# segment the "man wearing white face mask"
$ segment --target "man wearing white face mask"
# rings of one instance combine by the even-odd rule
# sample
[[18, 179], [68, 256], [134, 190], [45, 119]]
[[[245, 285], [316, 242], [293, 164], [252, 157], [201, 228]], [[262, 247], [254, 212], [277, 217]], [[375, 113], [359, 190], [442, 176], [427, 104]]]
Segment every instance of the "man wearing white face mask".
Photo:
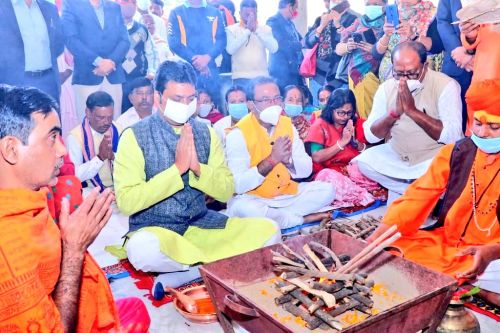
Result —
[[296, 183], [292, 179], [306, 178], [312, 173], [312, 161], [305, 151], [304, 145], [292, 123], [290, 118], [281, 115], [283, 110], [283, 101], [277, 84], [273, 79], [266, 77], [258, 77], [250, 82], [248, 107], [251, 112], [240, 120], [226, 138], [226, 153], [228, 165], [234, 175], [235, 191], [238, 195], [228, 202], [228, 212], [229, 216], [250, 217], [265, 216], [276, 221], [283, 230], [307, 222], [317, 221], [329, 215], [316, 212], [331, 203], [335, 194], [332, 186], [321, 182]]
[[376, 92], [372, 111], [363, 126], [366, 139], [372, 144], [387, 139], [387, 143], [370, 148], [354, 159], [358, 164], [360, 171], [367, 177], [389, 189], [389, 203], [401, 195], [413, 180], [423, 175], [431, 163], [432, 159], [443, 145], [453, 143], [463, 137], [460, 87], [457, 82], [444, 74], [432, 71], [426, 67], [427, 52], [421, 43], [409, 41], [397, 45], [392, 53], [393, 77], [382, 84]]
[[117, 204], [123, 213], [130, 216], [130, 236], [120, 254], [125, 255], [137, 270], [157, 272], [180, 272], [176, 274], [162, 274], [156, 279], [164, 285], [176, 286], [199, 276], [197, 269], [189, 266], [201, 262], [205, 263], [256, 249], [280, 241], [281, 235], [275, 223], [268, 219], [247, 219], [229, 218], [222, 214], [207, 209], [205, 202], [206, 195], [222, 202], [227, 201], [234, 193], [233, 177], [225, 162], [223, 149], [214, 130], [191, 118], [196, 111], [196, 75], [193, 67], [185, 62], [165, 61], [157, 71], [155, 90], [161, 95], [161, 110], [124, 131], [115, 157], [114, 178]]

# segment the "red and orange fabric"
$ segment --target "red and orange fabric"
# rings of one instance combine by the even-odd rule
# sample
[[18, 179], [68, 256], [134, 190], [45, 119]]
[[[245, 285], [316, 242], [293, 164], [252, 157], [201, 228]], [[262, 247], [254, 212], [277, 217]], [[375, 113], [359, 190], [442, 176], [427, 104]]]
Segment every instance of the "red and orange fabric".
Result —
[[[466, 271], [473, 266], [473, 256], [455, 256], [460, 252], [471, 246], [500, 243], [500, 226], [496, 214], [496, 209], [500, 184], [500, 177], [497, 177], [500, 166], [500, 154], [489, 155], [478, 149], [476, 155], [473, 168], [475, 176], [476, 198], [481, 198], [476, 209], [479, 228], [474, 221], [472, 209], [472, 191], [471, 182], [472, 170], [469, 176], [467, 185], [456, 202], [449, 211], [444, 222], [444, 226], [431, 231], [419, 230], [420, 226], [430, 214], [446, 188], [450, 172], [450, 159], [453, 145], [447, 145], [441, 149], [433, 161], [427, 173], [412, 184], [403, 196], [396, 200], [389, 208], [383, 222], [389, 225], [396, 225], [403, 236], [393, 244], [403, 250], [405, 258], [437, 271], [453, 276], [457, 273]], [[490, 234], [479, 229], [486, 229], [491, 226]]]
[[[337, 141], [341, 139], [343, 128], [339, 129], [321, 118], [319, 118], [312, 124], [305, 142], [316, 143], [323, 145], [326, 148], [336, 145]], [[349, 144], [343, 150], [338, 153], [331, 159], [320, 164], [316, 163], [313, 164], [313, 171], [315, 174], [326, 168], [333, 169], [339, 172], [342, 172], [342, 168], [346, 167], [353, 158], [359, 155], [359, 151], [351, 145]], [[362, 143], [367, 144], [364, 134], [363, 126], [364, 120], [360, 118], [358, 118], [354, 127], [355, 131], [356, 140]]]
[[[63, 332], [59, 313], [51, 295], [59, 279], [61, 258], [61, 239], [58, 227], [54, 222], [53, 217], [59, 214], [61, 198], [66, 196], [70, 201], [71, 212], [81, 203], [81, 184], [75, 176], [61, 176], [55, 191], [44, 189], [36, 192], [22, 189], [8, 190], [0, 190], [0, 227], [2, 231], [0, 238], [0, 289], [2, 300], [0, 304], [0, 332], [8, 331]], [[92, 257], [86, 253], [83, 267], [78, 316], [77, 333], [120, 332], [146, 332], [149, 327], [150, 319], [143, 303], [137, 299], [125, 299], [115, 304], [106, 276]], [[47, 197], [51, 208], [49, 212]]]
[[470, 129], [473, 123], [473, 116], [475, 111], [484, 110], [490, 112], [494, 112], [498, 110], [500, 103], [500, 43], [497, 42], [500, 40], [500, 33], [493, 24], [485, 24], [480, 26], [476, 40], [473, 44], [468, 43], [464, 35], [461, 36], [462, 43], [466, 49], [476, 51], [475, 55], [473, 73], [471, 85], [466, 94], [466, 99], [468, 111], [467, 135], [471, 134]]

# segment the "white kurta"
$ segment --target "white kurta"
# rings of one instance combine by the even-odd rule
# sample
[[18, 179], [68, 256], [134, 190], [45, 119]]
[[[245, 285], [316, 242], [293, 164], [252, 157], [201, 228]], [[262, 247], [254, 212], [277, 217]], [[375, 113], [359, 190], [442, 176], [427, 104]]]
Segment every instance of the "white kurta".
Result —
[[[410, 163], [401, 159], [400, 155], [391, 147], [389, 143], [385, 143], [368, 149], [352, 160], [358, 162], [361, 172], [369, 178], [379, 183], [393, 192], [402, 194], [411, 181], [418, 178], [424, 174], [428, 168], [432, 160], [430, 159], [414, 165], [410, 165]], [[455, 142], [463, 137], [462, 128], [462, 106], [460, 96], [460, 87], [453, 79], [443, 90], [437, 103], [438, 107], [439, 117], [443, 125], [443, 129], [438, 140], [439, 143], [448, 144]], [[371, 143], [377, 143], [383, 140], [375, 135], [371, 130], [372, 125], [387, 114], [387, 99], [383, 85], [377, 91], [374, 97], [373, 107], [371, 112], [363, 126], [365, 137]]]
[[216, 122], [213, 126], [213, 128], [220, 139], [223, 145], [223, 147], [225, 147], [226, 135], [226, 130], [230, 128], [232, 123], [232, 119], [230, 115], [229, 115], [225, 117]]
[[[247, 193], [261, 185], [266, 178], [259, 173], [257, 166], [250, 167], [251, 158], [247, 148], [245, 139], [240, 129], [235, 128], [226, 136], [226, 155], [228, 165], [233, 174], [236, 194], [228, 203], [228, 216], [245, 217], [267, 217], [276, 221], [282, 229], [289, 228], [303, 223], [303, 217], [309, 214], [317, 212], [322, 208], [328, 205], [333, 201], [335, 193], [334, 189], [330, 184], [316, 181], [299, 184], [298, 193], [294, 195], [283, 195], [271, 199], [258, 197]], [[295, 128], [293, 128], [293, 138], [291, 162], [293, 166], [289, 171], [292, 178], [306, 178], [312, 173], [312, 159], [306, 152], [303, 144]]]

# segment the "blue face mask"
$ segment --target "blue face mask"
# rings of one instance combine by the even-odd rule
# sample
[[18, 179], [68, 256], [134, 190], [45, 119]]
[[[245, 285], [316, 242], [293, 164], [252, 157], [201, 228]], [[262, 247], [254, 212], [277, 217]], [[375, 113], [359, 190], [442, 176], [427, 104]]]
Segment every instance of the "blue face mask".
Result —
[[317, 108], [315, 108], [315, 107], [311, 105], [306, 105], [308, 106], [304, 107], [304, 113], [311, 113], [317, 110]]
[[500, 137], [496, 138], [487, 138], [487, 139], [479, 137], [472, 133], [471, 138], [472, 140], [479, 149], [484, 152], [488, 154], [495, 154], [499, 152], [500, 152]]
[[302, 105], [286, 104], [285, 105], [285, 113], [290, 117], [295, 117], [302, 113], [303, 109]]
[[248, 114], [248, 108], [246, 103], [241, 103], [237, 104], [228, 104], [228, 111], [232, 118], [239, 120]]
[[369, 6], [365, 6], [365, 15], [371, 20], [373, 20], [383, 15], [383, 8], [382, 6], [374, 5], [367, 5]]

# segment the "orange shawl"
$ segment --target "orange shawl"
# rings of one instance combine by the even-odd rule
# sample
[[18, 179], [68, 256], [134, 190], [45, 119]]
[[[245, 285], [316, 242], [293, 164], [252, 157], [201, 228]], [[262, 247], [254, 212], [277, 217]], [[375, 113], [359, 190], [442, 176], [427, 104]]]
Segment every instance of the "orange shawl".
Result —
[[456, 254], [470, 246], [500, 243], [500, 226], [496, 214], [496, 209], [500, 179], [497, 174], [500, 164], [500, 155], [488, 155], [478, 149], [475, 159], [476, 202], [480, 198], [477, 209], [477, 218], [479, 227], [484, 230], [491, 226], [490, 234], [479, 229], [473, 219], [472, 210], [471, 175], [463, 192], [447, 214], [443, 227], [430, 231], [419, 230], [420, 226], [431, 213], [441, 195], [445, 190], [449, 175], [450, 167], [450, 157], [454, 145], [447, 145], [441, 149], [435, 158], [426, 174], [414, 182], [407, 190], [404, 195], [395, 201], [389, 208], [383, 222], [390, 225], [395, 224], [404, 236], [393, 244], [403, 250], [405, 258], [430, 268], [452, 276], [459, 272], [464, 272], [472, 267], [474, 257], [470, 256], [457, 257]]
[[[33, 191], [18, 189], [0, 191], [0, 262], [0, 331], [12, 331], [59, 332], [63, 331], [59, 312], [53, 300], [52, 295], [60, 274], [61, 254], [61, 243], [59, 230], [48, 212], [46, 194], [48, 190]], [[77, 332], [107, 332], [120, 329], [118, 315], [109, 285], [103, 272], [88, 253], [84, 260], [79, 308], [79, 316]]]

